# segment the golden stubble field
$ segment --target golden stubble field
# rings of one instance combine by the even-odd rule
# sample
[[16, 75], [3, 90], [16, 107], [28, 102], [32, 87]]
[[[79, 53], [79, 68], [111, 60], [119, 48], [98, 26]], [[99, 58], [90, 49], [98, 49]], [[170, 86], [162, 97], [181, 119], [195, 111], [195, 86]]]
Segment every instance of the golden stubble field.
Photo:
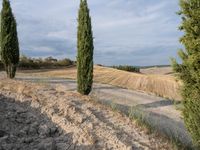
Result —
[[[176, 79], [173, 75], [172, 73], [172, 69], [170, 67], [162, 68], [154, 68], [142, 69], [140, 74], [138, 73], [132, 73], [115, 69], [106, 67], [98, 66], [95, 65], [94, 70], [94, 81], [99, 83], [108, 84], [132, 90], [140, 91], [151, 94], [155, 94], [155, 95], [174, 100], [181, 100], [180, 92], [179, 92], [181, 84], [181, 82]], [[62, 69], [48, 70], [23, 71], [19, 73], [34, 76], [52, 77], [57, 78], [63, 78], [76, 79], [76, 67], [73, 67], [69, 68]]]

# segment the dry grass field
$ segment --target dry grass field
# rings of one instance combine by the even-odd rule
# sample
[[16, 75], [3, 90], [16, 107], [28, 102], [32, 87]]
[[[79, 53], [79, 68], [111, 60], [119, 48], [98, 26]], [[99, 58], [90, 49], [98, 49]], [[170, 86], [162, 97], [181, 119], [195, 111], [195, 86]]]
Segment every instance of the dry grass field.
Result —
[[[171, 70], [168, 66], [168, 68], [153, 68], [143, 69], [141, 74], [136, 73], [132, 73], [115, 69], [111, 68], [103, 67], [99, 66], [95, 66], [94, 73], [94, 81], [100, 83], [108, 84], [128, 89], [133, 90], [140, 91], [151, 94], [155, 94], [155, 95], [174, 100], [181, 100], [181, 97], [179, 93], [179, 90], [181, 83], [175, 79], [175, 77], [168, 74], [171, 74]], [[52, 70], [48, 70], [24, 71], [21, 73], [23, 73], [35, 76], [56, 77], [65, 78], [76, 79], [76, 69], [77, 68], [73, 67], [72, 68], [62, 69]]]

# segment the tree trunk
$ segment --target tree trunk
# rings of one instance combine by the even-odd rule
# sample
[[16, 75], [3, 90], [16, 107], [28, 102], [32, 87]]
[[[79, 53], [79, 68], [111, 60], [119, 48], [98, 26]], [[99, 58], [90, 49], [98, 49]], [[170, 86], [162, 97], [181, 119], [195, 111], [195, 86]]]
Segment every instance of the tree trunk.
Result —
[[16, 71], [16, 65], [10, 64], [8, 65], [6, 65], [5, 68], [7, 75], [8, 78], [13, 79], [15, 77]]

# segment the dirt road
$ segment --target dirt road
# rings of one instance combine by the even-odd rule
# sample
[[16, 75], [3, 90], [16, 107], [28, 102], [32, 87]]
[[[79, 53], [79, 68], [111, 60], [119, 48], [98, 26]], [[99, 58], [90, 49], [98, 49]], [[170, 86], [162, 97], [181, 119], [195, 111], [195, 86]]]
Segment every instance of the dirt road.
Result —
[[[150, 95], [143, 93], [120, 88], [109, 85], [95, 83], [93, 90], [91, 94], [92, 99], [115, 108], [112, 109], [117, 109], [129, 116], [132, 115], [138, 118], [142, 118], [142, 121], [148, 124], [157, 131], [166, 135], [182, 143], [187, 146], [191, 146], [192, 144], [191, 139], [184, 125], [183, 121], [181, 117], [181, 112], [178, 110], [176, 108], [173, 101], [161, 98], [156, 96]], [[68, 79], [57, 78], [27, 77], [18, 77], [17, 79], [19, 80], [35, 82], [53, 85], [54, 86], [61, 86], [63, 91], [76, 91], [76, 81]]]

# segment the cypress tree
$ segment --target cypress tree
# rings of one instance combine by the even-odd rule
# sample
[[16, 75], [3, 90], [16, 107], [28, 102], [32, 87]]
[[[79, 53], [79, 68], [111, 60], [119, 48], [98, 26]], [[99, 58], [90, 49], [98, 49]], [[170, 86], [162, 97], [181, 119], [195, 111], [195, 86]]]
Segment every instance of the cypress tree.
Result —
[[173, 58], [172, 62], [174, 71], [177, 72], [178, 77], [182, 80], [183, 84], [183, 86], [181, 90], [183, 99], [184, 108], [183, 112], [184, 120], [186, 126], [193, 139], [195, 146], [196, 144], [199, 148], [200, 146], [200, 1], [198, 0], [180, 0], [180, 6], [181, 8], [179, 13], [178, 13], [182, 18], [182, 23], [180, 27], [180, 30], [184, 32], [184, 36], [180, 38], [180, 42], [184, 45], [185, 49], [179, 51], [179, 55], [182, 60], [182, 64], [178, 64]]
[[78, 51], [77, 62], [77, 82], [78, 86], [77, 88], [79, 93], [84, 94], [82, 95], [87, 95], [91, 92], [93, 81], [93, 48], [94, 50], [93, 41], [93, 35], [92, 31], [91, 20], [87, 3], [87, 0], [81, 0], [80, 3], [79, 13], [78, 18], [78, 22], [77, 47]]
[[8, 79], [9, 78], [14, 78], [15, 76], [17, 65], [19, 61], [19, 44], [18, 42], [16, 22], [14, 15], [13, 15], [9, 0], [3, 0], [3, 7], [1, 13], [1, 34], [0, 32], [1, 38], [1, 59], [4, 64]]

